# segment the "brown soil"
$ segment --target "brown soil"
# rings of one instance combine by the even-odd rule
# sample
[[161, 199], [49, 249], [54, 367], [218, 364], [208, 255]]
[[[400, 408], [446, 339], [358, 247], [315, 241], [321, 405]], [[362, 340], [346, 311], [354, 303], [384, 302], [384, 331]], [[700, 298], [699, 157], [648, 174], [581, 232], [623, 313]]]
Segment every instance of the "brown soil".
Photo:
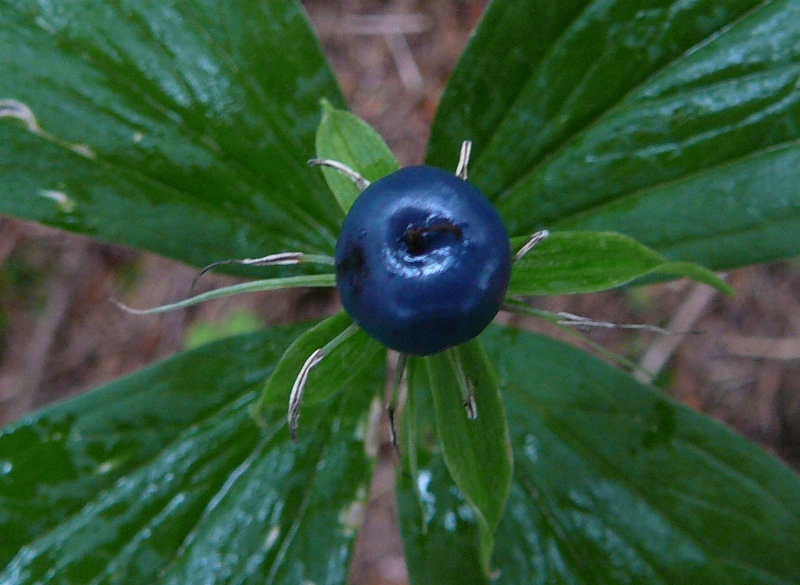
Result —
[[[250, 310], [265, 324], [284, 323], [331, 313], [337, 306], [334, 294], [312, 291], [252, 295], [207, 304], [191, 310], [144, 318], [123, 314], [107, 300], [115, 294], [134, 306], [152, 306], [184, 297], [196, 270], [156, 256], [92, 241], [19, 220], [0, 217], [0, 424], [51, 401], [78, 393], [180, 350], [192, 324], [222, 321], [234, 311]], [[701, 331], [687, 336], [661, 336], [654, 333], [616, 329], [597, 329], [590, 339], [638, 363], [662, 370], [656, 382], [684, 404], [725, 422], [796, 468], [800, 467], [800, 275], [791, 261], [737, 270], [728, 276], [738, 295], [729, 299], [690, 282], [679, 282], [608, 294], [540, 299], [539, 308], [566, 311], [614, 323], [646, 323], [669, 326], [673, 331]], [[421, 163], [430, 124], [448, 75], [486, 3], [466, 0], [336, 2], [317, 0], [304, 2], [353, 110], [377, 128], [403, 164]], [[351, 578], [353, 583], [406, 583], [401, 544], [394, 530], [393, 469], [389, 458], [381, 459], [365, 528], [369, 535], [360, 540]], [[527, 319], [505, 316], [504, 321], [563, 337], [563, 333]], [[207, 290], [231, 280], [211, 275], [201, 286]]]

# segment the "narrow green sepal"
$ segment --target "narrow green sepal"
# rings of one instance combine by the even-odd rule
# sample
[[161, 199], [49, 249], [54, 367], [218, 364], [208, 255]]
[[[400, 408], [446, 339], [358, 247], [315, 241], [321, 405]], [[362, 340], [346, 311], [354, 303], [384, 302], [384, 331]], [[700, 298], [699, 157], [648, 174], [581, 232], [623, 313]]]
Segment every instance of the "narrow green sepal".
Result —
[[[322, 100], [322, 119], [316, 135], [317, 158], [335, 160], [353, 169], [371, 183], [399, 169], [399, 164], [384, 141], [374, 129], [358, 117], [344, 110], [336, 109], [326, 100]], [[360, 192], [352, 181], [335, 170], [328, 168], [321, 168], [326, 180], [343, 211], [347, 213]]]
[[[299, 337], [287, 348], [264, 387], [260, 397], [253, 407], [253, 415], [258, 419], [265, 408], [273, 406], [286, 407], [293, 385], [305, 362], [314, 351], [324, 347], [352, 325], [352, 320], [343, 310], [333, 316], [322, 321]], [[306, 383], [307, 391], [304, 397], [304, 404], [311, 404], [324, 400], [348, 387], [351, 381], [374, 362], [375, 357], [386, 349], [360, 329], [333, 349], [328, 359], [324, 359], [310, 372]]]
[[252, 281], [238, 284], [217, 289], [188, 298], [178, 302], [146, 309], [135, 309], [116, 301], [117, 306], [128, 313], [139, 315], [146, 315], [162, 313], [184, 308], [203, 302], [215, 299], [239, 294], [270, 291], [288, 288], [309, 287], [335, 287], [335, 278], [333, 274], [323, 274], [321, 275], [305, 275], [290, 277], [274, 278]]
[[[686, 262], [672, 262], [629, 236], [613, 232], [600, 232], [561, 231], [553, 232], [514, 264], [507, 296], [575, 294], [597, 292], [622, 286], [642, 277], [657, 274], [689, 278], [709, 285], [727, 294], [733, 294], [733, 289], [715, 273], [697, 264]], [[527, 238], [512, 238], [512, 249], [517, 250], [524, 244]]]
[[[494, 544], [495, 532], [503, 512], [511, 484], [512, 456], [504, 406], [495, 374], [478, 340], [475, 339], [456, 348], [449, 354], [445, 352], [425, 358], [437, 430], [445, 461], [454, 482], [475, 511], [479, 528], [481, 564], [486, 572], [490, 572], [490, 560]], [[457, 356], [475, 398], [477, 418], [469, 420], [463, 402], [461, 387], [451, 356]]]

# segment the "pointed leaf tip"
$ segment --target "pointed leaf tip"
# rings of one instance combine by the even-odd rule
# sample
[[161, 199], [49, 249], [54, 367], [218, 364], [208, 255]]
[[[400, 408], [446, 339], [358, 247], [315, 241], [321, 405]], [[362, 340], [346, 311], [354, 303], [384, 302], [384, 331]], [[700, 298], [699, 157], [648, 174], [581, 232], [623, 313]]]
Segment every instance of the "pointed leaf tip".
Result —
[[[708, 285], [728, 294], [734, 292], [729, 284], [711, 271], [699, 265], [689, 262], [671, 262], [656, 252], [627, 235], [613, 232], [587, 232], [555, 231], [514, 263], [508, 296], [536, 295], [581, 294], [617, 288], [649, 275], [657, 274], [689, 278]], [[514, 238], [511, 245], [515, 249], [520, 248], [528, 238]]]
[[[388, 147], [378, 133], [365, 122], [349, 112], [335, 108], [325, 100], [322, 104], [322, 119], [317, 132], [316, 145], [318, 158], [336, 161], [352, 169], [371, 183], [399, 169], [399, 165]], [[346, 213], [360, 193], [359, 189], [349, 180], [330, 168], [323, 168], [322, 171], [329, 186], [342, 210]]]

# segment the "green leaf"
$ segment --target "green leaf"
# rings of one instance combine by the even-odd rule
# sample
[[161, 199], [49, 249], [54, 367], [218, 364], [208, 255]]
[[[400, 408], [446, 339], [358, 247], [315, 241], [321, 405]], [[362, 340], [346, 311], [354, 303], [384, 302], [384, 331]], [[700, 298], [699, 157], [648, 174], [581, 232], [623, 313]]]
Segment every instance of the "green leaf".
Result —
[[717, 270], [800, 253], [800, 53], [795, 42], [800, 35], [800, 5], [794, 0], [714, 0], [680, 1], [596, 0], [494, 0], [446, 88], [432, 131], [427, 161], [447, 169], [454, 163], [460, 141], [469, 136], [474, 142], [470, 177], [497, 205], [513, 236], [520, 236], [544, 228], [624, 232], [673, 260], [694, 261]]
[[[333, 350], [330, 355], [321, 360], [309, 373], [303, 400], [304, 405], [322, 401], [343, 390], [352, 388], [352, 381], [364, 375], [365, 368], [373, 367], [376, 360], [385, 359], [386, 348], [372, 339], [363, 330], [359, 330]], [[259, 415], [262, 409], [270, 406], [287, 407], [291, 389], [304, 364], [314, 351], [323, 347], [345, 331], [354, 321], [342, 310], [333, 316], [322, 321], [297, 338], [286, 350], [265, 385], [255, 410], [255, 414]]]
[[[374, 129], [361, 119], [346, 111], [334, 108], [328, 101], [323, 100], [322, 105], [323, 112], [321, 123], [317, 132], [316, 143], [317, 158], [330, 159], [344, 164], [357, 172], [368, 181], [373, 182], [399, 169], [399, 165], [391, 151]], [[330, 188], [343, 211], [347, 213], [360, 192], [352, 181], [333, 169], [323, 167], [322, 171]]]
[[410, 580], [414, 585], [435, 585], [451, 583], [481, 584], [488, 581], [482, 560], [481, 539], [478, 522], [474, 509], [454, 483], [443, 457], [437, 433], [431, 394], [427, 391], [428, 375], [424, 362], [411, 358], [408, 363], [408, 396], [402, 413], [404, 473], [397, 473], [399, 518]]
[[107, 240], [147, 249], [199, 266], [227, 258], [256, 257], [283, 251], [331, 253], [342, 215], [319, 173], [305, 166], [313, 151], [321, 97], [344, 103], [301, 8], [292, 0], [221, 2], [210, 0], [125, 1], [79, 0], [54, 7], [31, 0], [3, 4], [0, 23], [0, 211]]
[[308, 326], [273, 330], [214, 343], [178, 356], [82, 396], [31, 415], [0, 430], [0, 582], [11, 585], [48, 582], [70, 583], [260, 583], [344, 582], [355, 528], [351, 520], [365, 493], [372, 467], [361, 442], [363, 419], [376, 387], [382, 385], [383, 361], [375, 358], [361, 376], [351, 381], [353, 391], [304, 409], [302, 439], [294, 446], [285, 428], [285, 408], [266, 413], [267, 427], [260, 430], [248, 412], [258, 389], [287, 344]]
[[[677, 404], [629, 376], [580, 351], [545, 337], [508, 329], [490, 328], [481, 338], [491, 362], [495, 365], [506, 407], [514, 457], [514, 474], [506, 510], [499, 526], [491, 566], [499, 584], [526, 583], [748, 583], [793, 584], [800, 572], [800, 482], [794, 473], [765, 452], [718, 423]], [[408, 551], [417, 545], [408, 562], [414, 584], [433, 582], [415, 571], [420, 557], [442, 558], [446, 546], [458, 552], [462, 564], [438, 579], [439, 584], [488, 582], [470, 579], [468, 554], [477, 554], [477, 524], [459, 515], [459, 503], [453, 496], [453, 485], [442, 474], [443, 456], [422, 443], [419, 454], [428, 535], [419, 530], [421, 512], [406, 481], [401, 481], [400, 505]]]
[[[468, 420], [452, 360], [444, 352], [424, 359], [428, 374], [428, 388], [433, 406], [437, 433], [447, 467], [456, 485], [473, 508], [480, 531], [480, 557], [482, 566], [487, 570], [494, 543], [494, 534], [505, 505], [511, 478], [512, 461], [503, 403], [494, 374], [478, 341], [474, 340], [455, 349], [460, 358], [464, 373], [474, 389], [478, 415], [474, 420]], [[412, 392], [425, 391], [417, 387]]]
[[205, 319], [191, 323], [185, 332], [183, 345], [184, 349], [193, 349], [208, 343], [229, 337], [258, 331], [264, 328], [264, 323], [255, 311], [247, 309], [236, 309], [218, 319]]
[[[698, 265], [686, 262], [670, 262], [654, 251], [623, 234], [603, 232], [554, 232], [514, 264], [508, 295], [553, 295], [595, 292], [621, 286], [643, 276], [654, 273], [677, 277], [687, 277], [714, 287], [729, 294], [733, 293], [731, 287], [712, 272]], [[520, 248], [527, 238], [514, 238], [511, 243], [514, 249]]]

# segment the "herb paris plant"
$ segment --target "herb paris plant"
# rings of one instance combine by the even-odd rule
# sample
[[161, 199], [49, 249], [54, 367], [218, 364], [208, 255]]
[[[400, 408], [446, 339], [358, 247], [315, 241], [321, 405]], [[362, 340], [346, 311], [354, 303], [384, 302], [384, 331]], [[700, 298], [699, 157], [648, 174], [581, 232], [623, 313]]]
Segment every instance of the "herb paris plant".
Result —
[[[311, 372], [331, 353], [344, 350], [362, 329], [374, 339], [401, 353], [388, 410], [393, 443], [397, 444], [394, 418], [398, 389], [409, 356], [428, 356], [446, 352], [436, 379], [442, 393], [450, 383], [458, 390], [467, 419], [478, 417], [477, 384], [489, 403], [490, 431], [481, 433], [478, 459], [463, 460], [460, 436], [467, 431], [459, 428], [449, 440], [453, 422], [440, 423], [439, 430], [450, 474], [480, 519], [482, 565], [488, 571], [496, 527], [502, 514], [511, 479], [511, 462], [505, 416], [489, 364], [484, 360], [478, 341], [464, 364], [464, 352], [451, 349], [476, 338], [495, 316], [503, 303], [511, 278], [511, 243], [497, 213], [479, 191], [466, 182], [472, 144], [463, 142], [455, 175], [430, 167], [411, 167], [393, 172], [372, 183], [342, 161], [324, 158], [312, 159], [308, 164], [330, 168], [347, 178], [361, 193], [350, 199], [336, 181], [328, 181], [346, 216], [337, 244], [335, 262], [326, 257], [287, 252], [251, 259], [218, 261], [203, 269], [235, 263], [253, 266], [294, 265], [310, 261], [326, 266], [334, 265], [345, 311], [355, 321], [345, 325], [339, 316], [329, 319], [342, 323], [324, 345], [311, 350], [298, 368], [298, 348], [289, 348], [266, 387], [255, 411], [256, 415], [289, 389], [286, 370], [295, 374], [288, 397], [288, 424], [291, 437], [296, 440], [301, 405]], [[602, 262], [614, 259], [626, 266], [623, 279], [617, 281], [609, 270], [594, 290], [616, 286], [652, 272], [694, 277], [728, 291], [727, 285], [707, 269], [688, 263], [671, 263], [621, 234], [563, 234], [586, 238], [596, 244], [607, 238], [623, 244], [615, 248], [603, 245]], [[323, 101], [323, 117], [317, 137], [318, 147], [327, 142], [333, 117], [357, 143], [380, 145], [374, 149], [385, 154], [387, 169], [396, 165], [380, 137], [361, 120]], [[308, 284], [313, 279], [287, 277], [237, 285], [150, 310], [124, 309], [141, 315], [176, 309], [218, 296]], [[551, 234], [544, 229], [518, 243], [513, 260], [524, 272], [532, 269], [523, 262]], [[477, 482], [475, 463], [492, 458], [496, 475]], [[640, 254], [652, 260], [644, 269], [635, 263]], [[526, 306], [507, 302], [506, 309], [528, 311]], [[514, 289], [517, 295], [537, 290], [529, 285]], [[482, 364], [477, 373], [469, 373], [474, 364]], [[572, 277], [584, 278], [585, 267]]]
[[[515, 251], [529, 234], [547, 226], [553, 234], [514, 265], [508, 295], [577, 293], [616, 287], [644, 274], [710, 276], [687, 261], [722, 269], [799, 253], [797, 33], [800, 19], [794, 0], [654, 1], [569, 2], [494, 0], [451, 79], [433, 126], [426, 163], [451, 170], [463, 137], [475, 140], [471, 179], [501, 214]], [[332, 169], [322, 169], [335, 197], [303, 162], [313, 150], [320, 96], [341, 107], [343, 99], [297, 4], [288, 0], [223, 3], [200, 0], [113, 3], [83, 0], [58, 5], [22, 0], [5, 3], [0, 13], [0, 211], [155, 251], [200, 266], [222, 258], [264, 258], [302, 263], [238, 290], [335, 284], [333, 265], [310, 262], [332, 257], [342, 221], [359, 188]], [[418, 583], [619, 582], [794, 583], [799, 573], [800, 489], [793, 473], [747, 442], [587, 355], [537, 335], [489, 327], [479, 338], [440, 354], [408, 360], [409, 397], [401, 428], [408, 473], [399, 478], [401, 519], [411, 581]], [[295, 446], [283, 425], [289, 391], [308, 356], [347, 330], [353, 321], [342, 313], [321, 322], [226, 340], [179, 356], [77, 399], [31, 415], [0, 431], [0, 582], [16, 583], [344, 582], [353, 538], [352, 511], [361, 503], [372, 466], [362, 446], [365, 411], [382, 382], [386, 351], [363, 331], [354, 332], [308, 374], [301, 433]], [[385, 144], [343, 110], [326, 109], [317, 136], [317, 157], [339, 161], [373, 183], [398, 169]], [[471, 380], [481, 415], [469, 421], [462, 407], [462, 380]], [[266, 424], [260, 430], [247, 414], [254, 407]]]
[[417, 166], [398, 171], [373, 184], [358, 198], [346, 217], [336, 248], [337, 286], [344, 306], [351, 317], [374, 338], [396, 351], [421, 356], [434, 354], [474, 338], [485, 329], [497, 313], [507, 290], [511, 272], [511, 252], [507, 233], [497, 212], [479, 191], [458, 177], [431, 167]]
[[[411, 167], [393, 172], [373, 183], [342, 161], [324, 158], [312, 159], [309, 164], [330, 168], [346, 177], [361, 193], [352, 199], [334, 179], [328, 182], [347, 215], [337, 244], [335, 262], [298, 253], [279, 253], [260, 258], [218, 262], [212, 264], [281, 265], [313, 261], [335, 267], [345, 309], [355, 323], [346, 322], [340, 314], [327, 321], [338, 324], [325, 344], [310, 351], [301, 339], [284, 354], [255, 408], [255, 414], [285, 395], [290, 386], [286, 374], [295, 375], [288, 398], [288, 424], [291, 437], [296, 440], [300, 408], [311, 373], [330, 353], [347, 351], [362, 329], [401, 354], [394, 382], [393, 398], [388, 407], [392, 436], [395, 441], [394, 414], [397, 391], [409, 355], [422, 356], [445, 353], [426, 362], [442, 393], [457, 389], [467, 419], [476, 419], [479, 403], [488, 402], [488, 427], [480, 429], [478, 450], [465, 459], [463, 441], [468, 428], [442, 421], [438, 428], [450, 473], [479, 518], [482, 564], [488, 572], [496, 527], [502, 514], [511, 479], [511, 461], [505, 417], [493, 375], [477, 340], [457, 351], [452, 346], [467, 343], [483, 331], [501, 306], [511, 278], [511, 247], [500, 219], [481, 193], [466, 183], [472, 143], [463, 142], [455, 176], [431, 167]], [[729, 287], [711, 272], [690, 263], [670, 263], [634, 241], [617, 234], [561, 234], [602, 246], [601, 262], [613, 261], [625, 266], [621, 278], [610, 271], [594, 284], [596, 290], [616, 286], [652, 272], [691, 276], [727, 291]], [[361, 120], [323, 101], [323, 117], [317, 137], [318, 150], [324, 151], [330, 135], [343, 131], [357, 143], [374, 145], [372, 150], [384, 153], [386, 169], [396, 165], [380, 137]], [[518, 244], [513, 259], [523, 273], [533, 270], [525, 262], [551, 234], [543, 229]], [[176, 303], [135, 313], [144, 314], [176, 309], [217, 296], [244, 292], [241, 284]], [[295, 285], [298, 281], [283, 277], [250, 283], [247, 292]], [[585, 266], [559, 281], [577, 292], [586, 273]], [[514, 289], [516, 295], [538, 291], [535, 284], [528, 282]], [[488, 466], [490, 458], [496, 473], [480, 480], [480, 466]], [[526, 306], [507, 302], [507, 309], [526, 311]], [[640, 255], [650, 260], [641, 266], [636, 261]], [[307, 335], [319, 340], [320, 328]], [[340, 363], [350, 361], [339, 355]]]

